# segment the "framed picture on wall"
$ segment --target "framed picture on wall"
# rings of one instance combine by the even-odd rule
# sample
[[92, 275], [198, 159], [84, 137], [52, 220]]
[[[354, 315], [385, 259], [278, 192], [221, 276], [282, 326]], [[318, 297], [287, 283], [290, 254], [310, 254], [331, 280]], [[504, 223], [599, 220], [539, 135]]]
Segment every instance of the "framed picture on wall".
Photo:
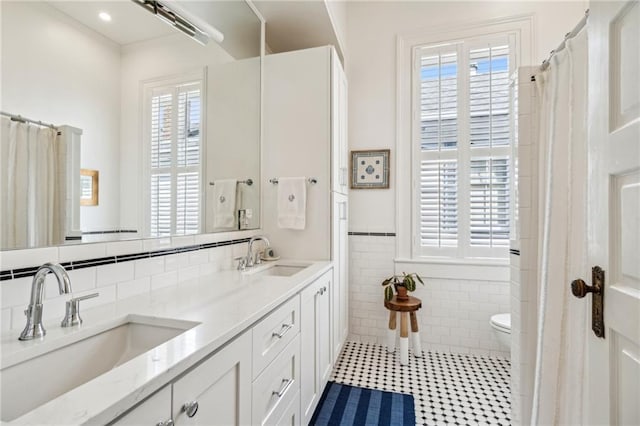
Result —
[[80, 179], [81, 185], [81, 197], [80, 202], [81, 206], [97, 206], [99, 202], [99, 174], [98, 170], [82, 169]]
[[390, 149], [383, 150], [373, 150], [351, 151], [351, 189], [384, 189], [389, 188], [389, 179]]

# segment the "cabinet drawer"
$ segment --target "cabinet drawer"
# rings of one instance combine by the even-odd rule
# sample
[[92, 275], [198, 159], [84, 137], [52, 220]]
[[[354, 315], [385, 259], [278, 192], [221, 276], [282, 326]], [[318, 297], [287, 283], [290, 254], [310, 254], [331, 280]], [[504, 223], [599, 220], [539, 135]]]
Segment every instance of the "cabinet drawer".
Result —
[[252, 425], [275, 424], [281, 418], [293, 399], [299, 394], [299, 387], [300, 361], [299, 357], [300, 345], [299, 335], [295, 334], [294, 338], [276, 358], [253, 383], [252, 416]]
[[273, 361], [276, 357], [299, 332], [299, 296], [295, 296], [266, 317], [253, 327], [252, 333], [253, 339], [253, 378], [255, 379], [269, 363]]
[[302, 424], [300, 417], [300, 393], [298, 392], [294, 397], [289, 406], [285, 409], [283, 414], [276, 422], [272, 423], [270, 422], [264, 424], [266, 425], [291, 426], [298, 426]]

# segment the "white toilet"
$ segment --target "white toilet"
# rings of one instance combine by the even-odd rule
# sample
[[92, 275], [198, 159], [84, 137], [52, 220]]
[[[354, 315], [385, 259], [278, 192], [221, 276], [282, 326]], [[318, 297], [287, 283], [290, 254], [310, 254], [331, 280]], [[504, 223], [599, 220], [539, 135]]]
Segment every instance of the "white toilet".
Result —
[[511, 321], [511, 317], [510, 313], [502, 313], [493, 315], [490, 320], [490, 324], [497, 336], [497, 338], [504, 350], [508, 350], [510, 347]]

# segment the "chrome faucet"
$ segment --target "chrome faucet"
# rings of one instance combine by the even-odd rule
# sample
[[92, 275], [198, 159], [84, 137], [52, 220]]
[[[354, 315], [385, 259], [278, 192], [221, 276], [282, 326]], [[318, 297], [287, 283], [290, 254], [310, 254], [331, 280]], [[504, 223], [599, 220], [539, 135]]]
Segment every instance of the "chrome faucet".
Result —
[[248, 245], [248, 250], [245, 263], [245, 267], [251, 267], [257, 264], [261, 264], [260, 252], [256, 253], [255, 259], [253, 253], [253, 243], [257, 241], [262, 241], [267, 247], [270, 246], [269, 240], [264, 236], [257, 236], [251, 238]]
[[70, 280], [66, 271], [61, 265], [52, 263], [46, 263], [38, 268], [33, 279], [32, 284], [30, 301], [29, 305], [25, 311], [27, 318], [27, 323], [18, 340], [30, 340], [44, 337], [46, 331], [42, 324], [43, 298], [45, 278], [49, 272], [53, 273], [57, 278], [60, 294], [68, 294], [72, 292]]

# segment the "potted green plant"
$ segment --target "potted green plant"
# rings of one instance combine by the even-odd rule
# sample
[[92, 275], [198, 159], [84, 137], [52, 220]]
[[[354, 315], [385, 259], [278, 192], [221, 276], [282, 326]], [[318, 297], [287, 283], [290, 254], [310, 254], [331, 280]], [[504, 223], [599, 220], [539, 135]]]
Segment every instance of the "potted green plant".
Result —
[[409, 297], [407, 293], [415, 291], [416, 287], [416, 280], [424, 285], [422, 278], [416, 273], [411, 273], [407, 274], [403, 272], [402, 275], [394, 275], [386, 279], [381, 283], [384, 288], [385, 301], [391, 300], [394, 294], [394, 288], [397, 295], [397, 300], [402, 301], [406, 301]]

